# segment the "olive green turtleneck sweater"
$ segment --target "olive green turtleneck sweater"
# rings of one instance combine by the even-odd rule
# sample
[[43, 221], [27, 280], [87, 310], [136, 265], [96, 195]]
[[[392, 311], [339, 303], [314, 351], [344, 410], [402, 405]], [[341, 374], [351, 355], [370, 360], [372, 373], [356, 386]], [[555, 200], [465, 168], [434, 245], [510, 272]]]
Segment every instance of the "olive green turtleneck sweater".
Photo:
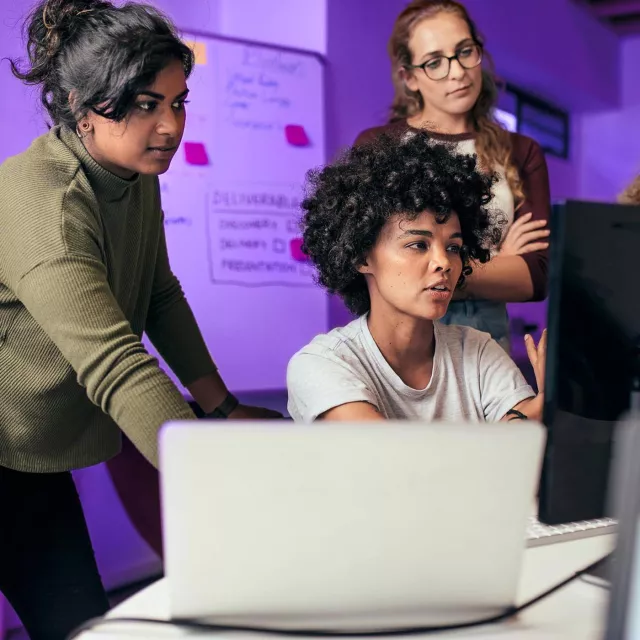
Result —
[[167, 257], [157, 176], [140, 176], [128, 181], [111, 174], [92, 159], [75, 133], [57, 126], [33, 142], [28, 150], [0, 165], [0, 466], [31, 472], [53, 472], [88, 466], [109, 459], [120, 450], [120, 427], [151, 462], [157, 463], [157, 431], [165, 421], [195, 418], [187, 403], [140, 342], [144, 331], [184, 385], [216, 370]]

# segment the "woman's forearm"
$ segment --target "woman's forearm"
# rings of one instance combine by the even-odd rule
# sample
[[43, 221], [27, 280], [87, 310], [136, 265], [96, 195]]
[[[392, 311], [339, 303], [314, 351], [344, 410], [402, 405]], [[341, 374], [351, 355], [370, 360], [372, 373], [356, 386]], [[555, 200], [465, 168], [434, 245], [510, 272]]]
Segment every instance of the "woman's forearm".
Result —
[[226, 385], [217, 371], [214, 371], [187, 385], [188, 391], [205, 413], [209, 413], [213, 411], [222, 403], [228, 393]]
[[519, 256], [497, 256], [485, 264], [472, 264], [473, 272], [466, 280], [464, 287], [455, 295], [455, 299], [471, 298], [504, 302], [525, 302], [531, 300], [534, 290], [533, 284], [529, 268], [523, 258]]

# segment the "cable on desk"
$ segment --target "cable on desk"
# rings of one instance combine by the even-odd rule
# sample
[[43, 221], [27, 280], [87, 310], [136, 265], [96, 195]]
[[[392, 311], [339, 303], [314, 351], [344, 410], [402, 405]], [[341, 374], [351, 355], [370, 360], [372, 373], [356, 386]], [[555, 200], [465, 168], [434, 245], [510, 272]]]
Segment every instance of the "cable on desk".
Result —
[[591, 585], [604, 590], [610, 590], [611, 588], [609, 581], [605, 579], [596, 576], [584, 575], [580, 579], [587, 584]]
[[268, 635], [294, 636], [318, 638], [335, 637], [353, 638], [405, 636], [423, 634], [438, 633], [498, 623], [506, 620], [526, 610], [602, 564], [611, 554], [607, 554], [596, 562], [582, 569], [535, 597], [519, 606], [510, 607], [501, 613], [490, 617], [473, 621], [433, 626], [421, 626], [366, 630], [312, 629], [282, 629], [266, 627], [207, 623], [194, 619], [176, 619], [168, 620], [137, 618], [96, 618], [88, 621], [73, 631], [67, 640], [75, 640], [83, 633], [105, 626], [113, 626], [117, 624], [151, 624], [181, 628], [186, 630], [214, 632], [244, 632]]

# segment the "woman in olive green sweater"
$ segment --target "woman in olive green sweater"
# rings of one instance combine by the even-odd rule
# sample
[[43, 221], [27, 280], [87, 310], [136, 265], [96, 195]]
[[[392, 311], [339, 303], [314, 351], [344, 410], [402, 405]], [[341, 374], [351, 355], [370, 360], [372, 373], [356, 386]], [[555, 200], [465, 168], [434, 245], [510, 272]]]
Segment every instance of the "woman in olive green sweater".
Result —
[[168, 261], [157, 176], [167, 170], [183, 135], [192, 53], [180, 40], [169, 20], [152, 8], [132, 3], [118, 8], [103, 0], [48, 0], [35, 8], [27, 23], [29, 61], [24, 67], [12, 62], [14, 74], [29, 84], [38, 85], [53, 127], [22, 153], [0, 166], [0, 508], [0, 589], [14, 606], [33, 640], [64, 638], [77, 623], [106, 611], [107, 604], [70, 470], [100, 463], [119, 453], [122, 430], [152, 464], [157, 464], [157, 430], [166, 421], [196, 417], [180, 393], [140, 342], [144, 331], [205, 413], [232, 418], [267, 418], [278, 414], [240, 405], [228, 392], [209, 355], [193, 315]]

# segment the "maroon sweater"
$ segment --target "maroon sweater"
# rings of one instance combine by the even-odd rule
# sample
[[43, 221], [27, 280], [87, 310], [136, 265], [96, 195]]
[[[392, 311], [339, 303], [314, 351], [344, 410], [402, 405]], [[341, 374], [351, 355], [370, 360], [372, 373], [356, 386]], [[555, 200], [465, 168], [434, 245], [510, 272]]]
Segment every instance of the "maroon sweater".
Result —
[[[516, 133], [511, 133], [512, 161], [519, 172], [525, 197], [525, 201], [517, 209], [514, 214], [514, 220], [527, 213], [532, 213], [532, 220], [549, 220], [550, 212], [550, 191], [547, 164], [542, 149], [539, 144], [529, 137]], [[533, 285], [533, 293], [531, 301], [541, 301], [547, 296], [548, 266], [548, 249], [522, 255], [530, 272]], [[403, 120], [365, 130], [358, 135], [354, 144], [358, 145], [370, 142], [383, 133], [397, 134], [412, 128]], [[445, 135], [433, 132], [431, 136], [435, 139], [444, 141], [457, 142], [471, 138], [474, 134]]]

